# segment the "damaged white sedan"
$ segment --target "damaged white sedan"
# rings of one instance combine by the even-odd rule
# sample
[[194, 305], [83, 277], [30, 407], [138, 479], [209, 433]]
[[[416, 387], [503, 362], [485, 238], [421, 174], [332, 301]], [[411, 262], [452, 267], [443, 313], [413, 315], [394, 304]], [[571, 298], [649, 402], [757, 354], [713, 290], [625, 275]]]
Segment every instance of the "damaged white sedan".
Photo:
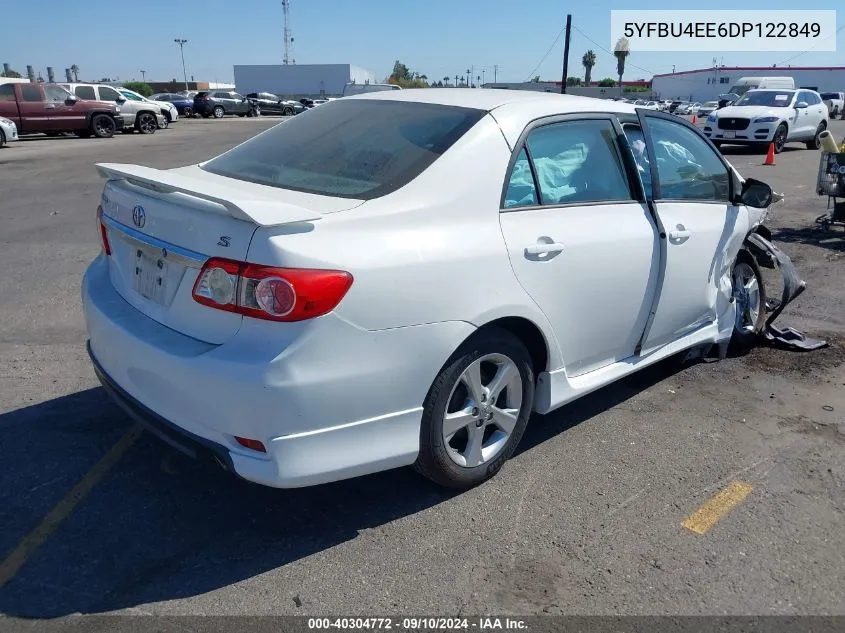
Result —
[[683, 119], [613, 101], [516, 91], [427, 89], [371, 93], [330, 102], [275, 127], [206, 163], [170, 170], [108, 163], [97, 166], [107, 180], [98, 214], [102, 252], [86, 271], [82, 295], [92, 361], [102, 383], [129, 414], [185, 453], [208, 456], [246, 480], [277, 487], [306, 486], [408, 465], [444, 486], [469, 487], [494, 476], [517, 446], [533, 411], [545, 413], [680, 351], [750, 346], [766, 326], [764, 294], [758, 261], [772, 265], [779, 256], [760, 225], [774, 194], [766, 184], [740, 178], [707, 138]]

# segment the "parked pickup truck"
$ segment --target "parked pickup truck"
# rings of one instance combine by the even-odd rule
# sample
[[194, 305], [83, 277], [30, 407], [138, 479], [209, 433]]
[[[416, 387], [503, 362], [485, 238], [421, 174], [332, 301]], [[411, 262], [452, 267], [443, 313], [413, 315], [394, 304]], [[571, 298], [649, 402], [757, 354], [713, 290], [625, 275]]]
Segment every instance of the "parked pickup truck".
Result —
[[42, 133], [53, 135], [65, 132], [72, 132], [81, 137], [91, 137], [110, 138], [124, 125], [120, 117], [120, 108], [113, 103], [81, 100], [63, 88], [55, 84], [21, 83], [4, 83], [0, 78], [0, 116], [11, 120], [16, 124], [19, 134], [31, 134]]
[[820, 94], [823, 101], [828, 107], [830, 117], [833, 118], [839, 115], [845, 114], [845, 93], [841, 92], [826, 92]]

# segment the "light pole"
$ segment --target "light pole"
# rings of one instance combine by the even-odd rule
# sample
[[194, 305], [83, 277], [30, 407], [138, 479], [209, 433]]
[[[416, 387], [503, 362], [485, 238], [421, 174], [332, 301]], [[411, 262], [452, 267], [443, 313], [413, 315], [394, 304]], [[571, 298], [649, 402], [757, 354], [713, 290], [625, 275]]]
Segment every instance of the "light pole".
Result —
[[142, 81], [146, 82], [145, 81], [145, 76], [146, 70], [140, 70], [140, 72], [142, 75]]
[[183, 73], [185, 85], [185, 90], [188, 91], [188, 86], [187, 75], [185, 67], [184, 52], [183, 48], [185, 43], [189, 41], [186, 39], [175, 38], [174, 41], [175, 43], [179, 44], [183, 69]]

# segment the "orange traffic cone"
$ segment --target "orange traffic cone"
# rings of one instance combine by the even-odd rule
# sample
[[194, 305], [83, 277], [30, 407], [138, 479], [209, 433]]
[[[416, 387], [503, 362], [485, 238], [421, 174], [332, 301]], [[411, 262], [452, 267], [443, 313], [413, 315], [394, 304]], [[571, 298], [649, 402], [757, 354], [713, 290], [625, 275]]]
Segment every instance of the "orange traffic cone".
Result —
[[697, 116], [694, 114], [693, 113], [692, 123], [694, 126], [697, 122]]
[[770, 143], [767, 155], [763, 165], [775, 165], [775, 158], [774, 143]]

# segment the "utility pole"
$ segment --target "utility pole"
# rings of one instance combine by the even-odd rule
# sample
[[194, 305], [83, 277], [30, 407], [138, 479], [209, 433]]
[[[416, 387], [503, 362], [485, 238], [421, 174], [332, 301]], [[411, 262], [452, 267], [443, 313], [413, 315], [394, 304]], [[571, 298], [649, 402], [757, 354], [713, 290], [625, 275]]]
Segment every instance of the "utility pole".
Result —
[[185, 86], [185, 90], [187, 91], [189, 90], [186, 70], [184, 56], [184, 51], [183, 49], [184, 45], [189, 40], [177, 38], [173, 41], [178, 44], [179, 44], [183, 69], [183, 73]]
[[570, 44], [571, 30], [571, 14], [567, 14], [566, 21], [566, 25], [565, 42], [562, 77], [561, 94], [565, 94], [566, 93], [568, 70], [568, 61]]
[[497, 77], [498, 69], [498, 65], [494, 65], [494, 84], [497, 83]]
[[486, 68], [482, 68], [482, 76], [481, 83], [482, 87], [485, 85], [486, 81], [485, 76], [486, 72]]

